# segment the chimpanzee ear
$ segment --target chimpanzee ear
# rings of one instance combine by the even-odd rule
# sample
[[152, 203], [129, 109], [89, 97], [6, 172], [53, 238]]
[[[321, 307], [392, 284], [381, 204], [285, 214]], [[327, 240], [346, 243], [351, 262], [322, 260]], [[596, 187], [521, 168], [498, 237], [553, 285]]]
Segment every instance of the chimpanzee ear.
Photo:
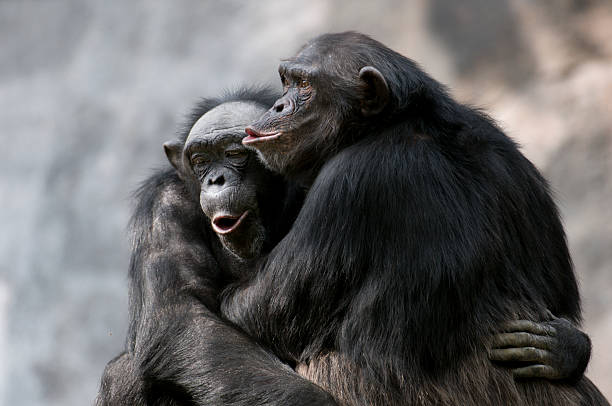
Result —
[[365, 87], [365, 96], [361, 104], [361, 110], [363, 115], [367, 117], [375, 115], [381, 112], [387, 104], [389, 100], [389, 89], [386, 81], [381, 72], [372, 66], [365, 66], [359, 71], [359, 76]]
[[168, 141], [163, 144], [164, 150], [168, 160], [173, 167], [180, 173], [182, 172], [182, 155], [183, 151], [184, 143], [179, 140], [175, 140], [171, 141]]

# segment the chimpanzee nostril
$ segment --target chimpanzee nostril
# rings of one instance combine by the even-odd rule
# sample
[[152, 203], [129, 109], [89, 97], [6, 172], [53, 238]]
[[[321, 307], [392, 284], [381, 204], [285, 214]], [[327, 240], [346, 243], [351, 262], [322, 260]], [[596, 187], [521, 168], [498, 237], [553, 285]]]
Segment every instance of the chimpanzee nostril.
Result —
[[275, 104], [274, 109], [278, 114], [284, 110], [284, 103], [280, 102], [282, 103], [279, 103]]
[[208, 178], [208, 185], [223, 185], [224, 183], [224, 177], [223, 175], [219, 175], [217, 176], [213, 176]]

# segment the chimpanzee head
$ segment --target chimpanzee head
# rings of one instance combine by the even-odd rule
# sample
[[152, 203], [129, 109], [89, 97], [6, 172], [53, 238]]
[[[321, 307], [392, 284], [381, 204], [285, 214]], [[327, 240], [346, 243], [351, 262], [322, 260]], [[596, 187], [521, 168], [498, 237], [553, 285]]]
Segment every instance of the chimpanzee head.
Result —
[[431, 115], [429, 110], [436, 98], [436, 93], [444, 92], [443, 87], [425, 74], [414, 62], [367, 36], [356, 32], [346, 32], [334, 34], [324, 34], [307, 43], [295, 57], [282, 61], [279, 68], [284, 94], [261, 118], [246, 128], [247, 137], [243, 140], [243, 144], [256, 148], [267, 166], [296, 180], [309, 183], [318, 172], [322, 164], [341, 149], [368, 135], [375, 135], [394, 123], [410, 121], [414, 118], [421, 120]]
[[393, 58], [383, 57], [387, 52], [406, 60], [383, 45], [362, 34], [347, 32], [348, 33], [322, 35], [307, 43], [295, 57], [282, 61], [279, 68], [284, 94], [263, 116], [246, 129], [247, 137], [243, 140], [243, 144], [256, 148], [267, 165], [274, 170], [290, 176], [307, 172], [316, 172], [320, 164], [340, 148], [364, 135], [373, 124], [381, 121], [381, 114], [394, 103], [386, 74], [380, 73], [388, 71], [394, 80], [396, 67], [386, 66]]
[[226, 249], [241, 259], [251, 259], [259, 256], [266, 237], [265, 217], [270, 215], [270, 203], [275, 199], [282, 200], [283, 196], [278, 196], [280, 178], [268, 171], [258, 160], [255, 154], [240, 143], [245, 134], [244, 129], [248, 124], [263, 114], [266, 108], [252, 101], [231, 101], [220, 104], [204, 113], [195, 123], [188, 133], [186, 139], [166, 142], [164, 146], [167, 157], [191, 191], [198, 196], [202, 210], [210, 220], [212, 228]]

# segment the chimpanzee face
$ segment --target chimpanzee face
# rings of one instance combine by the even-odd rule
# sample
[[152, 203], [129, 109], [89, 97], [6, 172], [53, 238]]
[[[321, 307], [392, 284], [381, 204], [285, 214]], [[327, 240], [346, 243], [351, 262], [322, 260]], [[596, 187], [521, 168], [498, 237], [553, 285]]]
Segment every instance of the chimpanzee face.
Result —
[[[256, 148], [266, 165], [277, 172], [286, 173], [291, 171], [291, 164], [299, 161], [301, 157], [313, 156], [310, 150], [315, 148], [325, 136], [324, 131], [335, 133], [334, 110], [330, 109], [324, 92], [319, 89], [317, 65], [308, 60], [296, 60], [283, 62], [279, 69], [280, 76], [283, 87], [283, 95], [261, 118], [246, 129], [247, 137], [242, 141], [245, 145]], [[328, 128], [321, 127], [323, 121]]]
[[376, 68], [365, 65], [354, 57], [350, 49], [337, 49], [322, 40], [314, 40], [303, 48], [296, 57], [283, 61], [279, 68], [284, 94], [263, 116], [246, 128], [247, 137], [243, 139], [243, 144], [257, 149], [265, 164], [273, 170], [297, 179], [309, 179], [340, 145], [352, 137], [350, 130], [363, 127], [362, 123], [369, 120], [383, 109], [387, 102], [388, 90], [385, 80]]
[[199, 190], [200, 204], [205, 215], [210, 219], [212, 227], [225, 247], [240, 258], [249, 259], [259, 256], [266, 236], [266, 231], [261, 217], [258, 196], [266, 193], [266, 181], [269, 174], [258, 160], [254, 152], [248, 149], [241, 143], [246, 125], [266, 111], [252, 102], [228, 102], [211, 109], [200, 118], [191, 129], [184, 145], [165, 144], [166, 152], [170, 161], [189, 184], [195, 185]]

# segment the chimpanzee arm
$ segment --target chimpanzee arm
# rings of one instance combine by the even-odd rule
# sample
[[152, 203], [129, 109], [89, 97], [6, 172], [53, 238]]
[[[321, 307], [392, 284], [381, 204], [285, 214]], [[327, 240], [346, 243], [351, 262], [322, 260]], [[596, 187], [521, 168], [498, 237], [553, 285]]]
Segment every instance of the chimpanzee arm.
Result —
[[[516, 320], [505, 323], [500, 334], [494, 336], [490, 357], [492, 361], [514, 363], [512, 372], [516, 378], [544, 378], [554, 380], [568, 380], [574, 383], [581, 378], [589, 361], [591, 352], [591, 343], [588, 335], [578, 329], [576, 325], [564, 318], [558, 318], [550, 314], [550, 320], [537, 323], [529, 320]], [[516, 367], [516, 362], [524, 363], [520, 367]]]
[[[228, 323], [217, 316], [220, 269], [210, 250], [209, 242], [202, 233], [201, 209], [197, 203], [192, 202], [176, 176], [164, 173], [145, 184], [132, 225], [134, 230], [134, 247], [130, 269], [130, 324], [128, 333], [127, 354], [134, 362], [133, 367], [122, 370], [127, 374], [136, 373], [141, 380], [142, 396], [149, 403], [171, 398], [176, 402], [203, 405], [276, 405], [296, 404], [302, 405], [335, 404], [332, 398], [319, 387], [302, 378], [270, 352], [262, 348]], [[137, 378], [127, 377], [122, 381], [135, 382]], [[123, 389], [132, 392], [131, 384]]]
[[143, 381], [140, 378], [138, 373], [134, 370], [135, 366], [133, 359], [128, 353], [123, 352], [107, 364], [102, 377], [99, 393], [95, 401], [96, 406], [124, 405], [145, 406], [146, 402], [142, 385]]
[[149, 395], [155, 398], [167, 390], [182, 394], [185, 399], [191, 399], [198, 405], [334, 405], [333, 399], [319, 387], [301, 377], [287, 365], [281, 362], [275, 355], [259, 346], [246, 336], [215, 315], [201, 308], [195, 313], [193, 308], [184, 313], [181, 321], [164, 327], [164, 334], [156, 334], [146, 353], [146, 359], [141, 360], [140, 367], [151, 389]]

